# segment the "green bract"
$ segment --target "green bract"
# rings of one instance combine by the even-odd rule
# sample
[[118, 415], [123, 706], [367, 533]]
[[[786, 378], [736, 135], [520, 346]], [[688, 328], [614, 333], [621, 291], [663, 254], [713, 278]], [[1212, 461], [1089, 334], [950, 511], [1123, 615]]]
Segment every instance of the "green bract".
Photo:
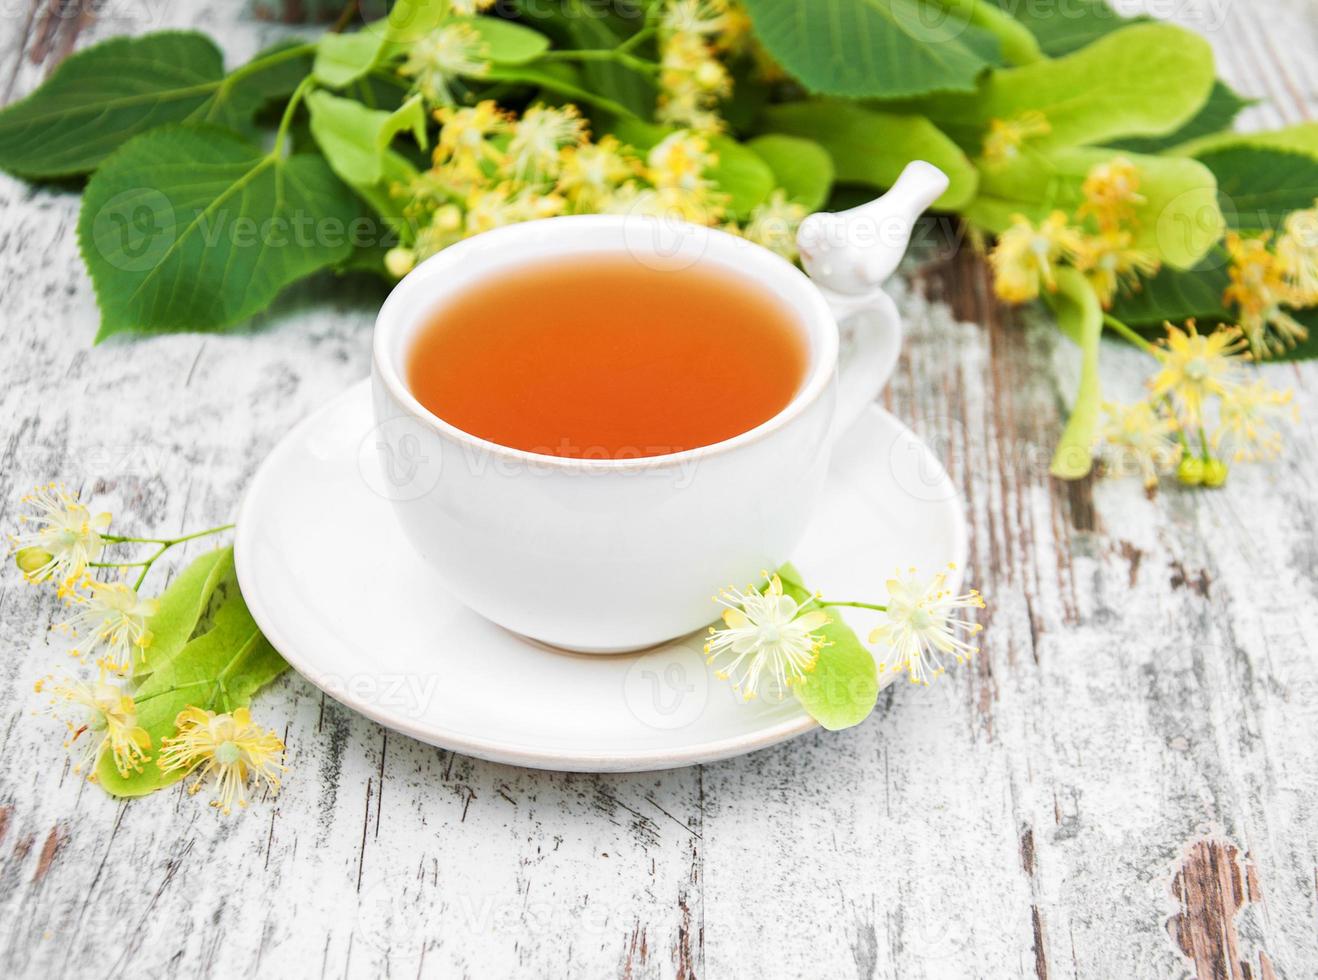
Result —
[[240, 321], [265, 308], [284, 286], [316, 270], [343, 260], [352, 251], [350, 223], [360, 214], [353, 197], [320, 155], [296, 154], [287, 158], [265, 152], [223, 130], [175, 126], [155, 129], [128, 142], [100, 167], [86, 188], [78, 224], [79, 245], [94, 284], [103, 319], [98, 339], [123, 330], [149, 331], [214, 329]]
[[1099, 369], [1099, 343], [1103, 327], [1103, 313], [1096, 293], [1081, 273], [1071, 267], [1062, 267], [1056, 271], [1057, 291], [1049, 296], [1062, 331], [1080, 347], [1082, 359], [1079, 385], [1068, 423], [1056, 448], [1050, 468], [1053, 475], [1066, 479], [1078, 479], [1090, 473], [1101, 397]]
[[[829, 609], [830, 623], [819, 631], [827, 644], [821, 649], [815, 669], [793, 688], [795, 695], [807, 712], [825, 729], [838, 730], [854, 726], [865, 720], [873, 710], [879, 689], [877, 669], [873, 656], [841, 617], [837, 609]], [[799, 573], [790, 563], [780, 569], [784, 593], [801, 604], [810, 599], [810, 592], [804, 587]]]
[[859, 97], [895, 98], [937, 91], [972, 91], [983, 69], [1002, 63], [999, 40], [993, 32], [971, 22], [971, 6], [964, 3], [935, 3], [928, 0], [780, 0], [744, 0], [759, 37], [771, 53], [810, 90], [823, 94]]
[[824, 205], [831, 189], [834, 173], [832, 161], [827, 151], [813, 140], [774, 133], [751, 139], [747, 144], [769, 167], [778, 186], [784, 190], [788, 198], [809, 211], [817, 210]]
[[172, 660], [189, 640], [205, 615], [212, 597], [223, 581], [231, 575], [233, 567], [233, 551], [231, 547], [217, 549], [200, 556], [171, 582], [168, 588], [159, 597], [158, 611], [147, 624], [153, 638], [145, 653], [145, 658], [135, 666], [134, 677], [140, 678], [152, 672], [158, 665]]
[[422, 149], [427, 146], [426, 115], [420, 96], [414, 96], [393, 112], [371, 109], [354, 100], [338, 97], [323, 91], [316, 91], [306, 97], [311, 116], [311, 131], [330, 166], [339, 177], [354, 187], [375, 185], [384, 178], [386, 152], [394, 136], [401, 132], [410, 131]]

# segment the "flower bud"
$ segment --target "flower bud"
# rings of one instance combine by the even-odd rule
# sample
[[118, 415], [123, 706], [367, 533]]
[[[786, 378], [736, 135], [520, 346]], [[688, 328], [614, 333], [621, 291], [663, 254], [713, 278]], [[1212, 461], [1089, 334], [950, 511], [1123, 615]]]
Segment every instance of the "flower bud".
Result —
[[1227, 464], [1220, 459], [1212, 458], [1204, 461], [1203, 468], [1202, 482], [1204, 486], [1212, 488], [1221, 487], [1226, 482], [1229, 470]]
[[451, 232], [458, 230], [461, 226], [463, 215], [461, 210], [456, 204], [448, 204], [439, 208], [435, 213], [432, 219], [432, 225], [442, 231]]
[[38, 547], [27, 547], [16, 552], [14, 557], [17, 567], [26, 575], [32, 575], [46, 566], [52, 561], [54, 556], [50, 552]]
[[408, 248], [398, 246], [388, 250], [385, 256], [385, 266], [390, 275], [396, 278], [401, 278], [411, 271], [415, 263], [415, 254]]
[[1187, 456], [1181, 460], [1177, 468], [1176, 474], [1178, 481], [1185, 485], [1194, 486], [1201, 484], [1204, 480], [1204, 461], [1197, 456]]

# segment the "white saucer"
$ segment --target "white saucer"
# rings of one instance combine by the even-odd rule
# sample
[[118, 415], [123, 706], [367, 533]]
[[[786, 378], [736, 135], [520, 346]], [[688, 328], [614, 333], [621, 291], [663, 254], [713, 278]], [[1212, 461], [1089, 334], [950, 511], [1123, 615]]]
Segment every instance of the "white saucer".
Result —
[[[625, 771], [669, 768], [726, 758], [772, 745], [816, 727], [795, 701], [745, 704], [707, 671], [698, 635], [641, 653], [609, 656], [569, 654], [526, 641], [471, 612], [445, 591], [403, 536], [389, 500], [370, 489], [380, 484], [368, 383], [362, 381], [297, 426], [262, 463], [243, 501], [235, 541], [237, 570], [245, 599], [263, 632], [298, 672], [346, 706], [411, 737], [471, 756], [517, 765], [569, 771]], [[859, 420], [837, 445], [823, 501], [794, 559], [808, 585], [836, 598], [882, 600], [884, 581], [896, 567], [914, 566], [929, 573], [964, 559], [967, 537], [960, 499], [940, 464], [915, 435], [877, 406]], [[864, 610], [846, 610], [846, 620], [863, 636], [874, 622]]]

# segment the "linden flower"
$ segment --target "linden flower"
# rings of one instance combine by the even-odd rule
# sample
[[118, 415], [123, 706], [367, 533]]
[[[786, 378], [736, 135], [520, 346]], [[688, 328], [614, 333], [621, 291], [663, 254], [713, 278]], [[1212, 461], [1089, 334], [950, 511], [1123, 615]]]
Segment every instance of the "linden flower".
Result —
[[484, 100], [473, 107], [456, 109], [448, 106], [437, 110], [436, 117], [442, 126], [434, 153], [434, 161], [437, 166], [447, 164], [458, 174], [472, 180], [481, 180], [484, 176], [483, 164], [498, 166], [505, 156], [489, 138], [512, 130], [510, 118], [493, 100]]
[[1201, 422], [1204, 402], [1210, 397], [1227, 395], [1237, 383], [1239, 355], [1246, 345], [1237, 328], [1222, 327], [1207, 335], [1197, 333], [1195, 320], [1186, 320], [1186, 331], [1166, 323], [1167, 335], [1153, 351], [1162, 367], [1148, 382], [1154, 400], [1170, 395], [1176, 397], [1183, 406], [1190, 422]]
[[449, 0], [450, 8], [453, 14], [460, 16], [473, 16], [494, 6], [497, 0]]
[[515, 124], [513, 136], [508, 145], [508, 156], [513, 177], [519, 181], [528, 182], [554, 178], [558, 173], [560, 162], [560, 152], [564, 147], [580, 145], [587, 137], [586, 124], [575, 106], [569, 105], [562, 108], [538, 106], [527, 109], [520, 120]]
[[1291, 212], [1284, 221], [1283, 233], [1276, 246], [1277, 265], [1290, 292], [1289, 301], [1291, 305], [1303, 307], [1318, 304], [1318, 207]]
[[1013, 215], [1012, 226], [1000, 234], [988, 258], [994, 272], [994, 287], [997, 295], [1008, 302], [1019, 303], [1037, 298], [1042, 284], [1051, 291], [1056, 288], [1053, 269], [1059, 259], [1073, 253], [1079, 247], [1082, 236], [1068, 225], [1067, 217], [1062, 211], [1054, 211], [1037, 229], [1022, 215]]
[[705, 226], [715, 225], [722, 217], [724, 212], [723, 198], [704, 189], [691, 191], [676, 187], [657, 188], [639, 188], [633, 183], [624, 186], [603, 205], [603, 213], [645, 216], [662, 220], [678, 220]]
[[744, 592], [730, 587], [714, 598], [723, 608], [723, 629], [710, 628], [710, 637], [704, 648], [708, 664], [716, 667], [716, 676], [721, 680], [731, 680], [734, 691], [747, 701], [755, 698], [764, 684], [770, 681], [777, 683], [777, 694], [781, 694], [815, 668], [824, 640], [815, 632], [831, 621], [827, 614], [817, 609], [810, 609], [813, 599], [803, 604], [784, 594], [780, 576], [768, 577], [767, 587], [762, 593], [750, 587]]
[[662, 42], [659, 110], [658, 115], [661, 121], [704, 132], [720, 131], [723, 124], [716, 111], [718, 100], [731, 94], [731, 78], [725, 66], [717, 59], [711, 46], [696, 33], [675, 33]]
[[466, 235], [473, 235], [499, 227], [540, 218], [550, 217], [562, 213], [566, 203], [561, 196], [554, 194], [542, 195], [529, 190], [515, 191], [510, 184], [504, 183], [493, 188], [474, 191], [469, 199], [465, 220]]
[[1140, 277], [1152, 275], [1159, 269], [1159, 261], [1153, 252], [1133, 246], [1133, 235], [1126, 231], [1103, 231], [1098, 236], [1083, 236], [1072, 257], [1077, 269], [1084, 274], [1096, 292], [1104, 309], [1109, 307], [1123, 283], [1132, 291], [1140, 289]]
[[567, 147], [562, 150], [562, 159], [557, 188], [569, 201], [574, 211], [587, 212], [599, 210], [635, 172], [635, 162], [622, 154], [620, 142], [614, 136], [604, 136], [598, 143]]
[[454, 101], [449, 87], [452, 80], [461, 76], [480, 77], [488, 71], [490, 63], [487, 59], [488, 47], [479, 32], [468, 24], [454, 23], [439, 28], [418, 39], [411, 47], [407, 59], [398, 70], [402, 75], [415, 78], [415, 87], [427, 101], [449, 105]]
[[1231, 262], [1228, 272], [1231, 282], [1223, 294], [1223, 302], [1238, 305], [1238, 322], [1255, 356], [1282, 352], [1308, 337], [1308, 329], [1279, 307], [1291, 298], [1282, 261], [1267, 248], [1267, 234], [1248, 240], [1231, 231], [1225, 241]]
[[1220, 428], [1213, 434], [1214, 449], [1227, 445], [1233, 450], [1235, 461], [1255, 461], [1275, 457], [1280, 453], [1283, 444], [1282, 423], [1298, 421], [1298, 407], [1293, 405], [1293, 391], [1274, 389], [1260, 379], [1249, 384], [1235, 386], [1222, 398], [1219, 416]]
[[753, 209], [748, 224], [739, 233], [747, 239], [763, 246], [792, 261], [797, 257], [796, 232], [806, 215], [805, 207], [787, 200], [783, 190], [777, 189], [768, 200]]
[[21, 502], [32, 507], [36, 513], [20, 515], [19, 520], [25, 528], [23, 533], [10, 536], [11, 546], [26, 579], [31, 582], [43, 582], [58, 574], [67, 582], [81, 576], [90, 562], [99, 556], [106, 543], [102, 535], [109, 527], [111, 516], [108, 512], [92, 515], [75, 494], [70, 494], [63, 486], [53, 483], [36, 489], [21, 498]]
[[1107, 472], [1113, 476], [1140, 475], [1146, 488], [1156, 487], [1160, 474], [1174, 470], [1180, 458], [1181, 445], [1171, 437], [1177, 428], [1175, 419], [1159, 412], [1152, 402], [1142, 401], [1131, 405], [1103, 404], [1106, 419], [1101, 431], [1103, 460]]
[[705, 172], [717, 163], [717, 155], [710, 152], [708, 142], [704, 137], [694, 133], [680, 131], [671, 134], [651, 149], [647, 156], [647, 178], [657, 188], [675, 188], [687, 191], [702, 191], [712, 186], [712, 182], [704, 178]]
[[987, 163], [995, 166], [1004, 164], [1019, 156], [1020, 148], [1028, 138], [1045, 135], [1051, 132], [1051, 125], [1043, 114], [1033, 109], [1022, 113], [1009, 120], [991, 119], [982, 146], [982, 156]]
[[158, 600], [142, 598], [130, 585], [119, 582], [97, 582], [88, 578], [79, 584], [88, 590], [88, 595], [71, 588], [66, 593], [66, 601], [78, 611], [55, 627], [73, 636], [86, 638], [87, 648], [71, 650], [75, 657], [101, 649], [105, 652], [98, 662], [102, 667], [117, 672], [125, 671], [132, 665], [134, 652], [143, 661], [153, 636], [146, 623], [158, 610]]
[[[103, 755], [109, 752], [120, 775], [126, 778], [134, 771], [141, 772], [151, 745], [150, 734], [138, 725], [136, 708], [133, 698], [116, 685], [106, 682], [104, 668], [94, 684], [69, 679], [55, 683], [51, 711], [60, 716], [63, 707], [73, 705], [77, 719], [63, 718], [69, 730], [64, 747], [71, 749], [81, 737], [88, 736], [73, 767], [76, 773], [86, 772], [88, 780], [95, 781], [97, 768]], [[36, 685], [38, 693], [43, 689], [44, 681]]]
[[216, 794], [211, 802], [227, 816], [235, 803], [241, 808], [248, 806], [247, 785], [254, 776], [259, 784], [263, 780], [271, 792], [277, 792], [280, 785], [279, 774], [287, 769], [278, 761], [286, 747], [275, 733], [252, 723], [248, 709], [238, 708], [230, 714], [221, 714], [189, 706], [176, 719], [177, 735], [163, 740], [157, 763], [163, 772], [183, 771], [185, 775], [194, 775], [187, 792], [195, 795], [213, 774]]
[[1122, 224], [1133, 220], [1135, 206], [1145, 203], [1146, 199], [1138, 193], [1140, 182], [1139, 170], [1131, 161], [1123, 157], [1117, 157], [1110, 161], [1096, 165], [1088, 173], [1081, 188], [1085, 199], [1077, 211], [1078, 216], [1093, 216], [1103, 231], [1114, 231]]
[[[971, 635], [982, 631], [982, 625], [956, 615], [960, 609], [985, 609], [985, 603], [977, 590], [955, 596], [945, 587], [947, 572], [941, 572], [924, 585], [917, 581], [915, 569], [909, 569], [905, 577], [899, 572], [887, 582], [888, 600], [883, 622], [870, 633], [868, 642], [887, 644], [895, 658], [891, 671], [907, 671], [911, 682], [927, 685], [946, 671], [942, 657], [950, 654], [960, 664], [979, 650], [959, 636], [959, 631]], [[890, 669], [886, 663], [879, 663], [880, 672]], [[948, 565], [948, 571], [954, 571], [956, 566]]]
[[727, 5], [719, 0], [671, 0], [665, 6], [661, 19], [662, 29], [668, 32], [691, 34], [696, 36], [717, 34], [724, 29], [727, 23]]

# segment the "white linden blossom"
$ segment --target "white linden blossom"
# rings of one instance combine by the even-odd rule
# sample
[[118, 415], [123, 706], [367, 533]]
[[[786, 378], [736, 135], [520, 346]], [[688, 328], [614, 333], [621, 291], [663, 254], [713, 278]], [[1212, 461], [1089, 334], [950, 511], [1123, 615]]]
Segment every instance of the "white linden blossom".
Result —
[[662, 13], [662, 25], [665, 31], [701, 35], [713, 35], [719, 33], [728, 21], [726, 5], [716, 0], [670, 0]]
[[43, 582], [58, 574], [66, 582], [80, 577], [89, 563], [97, 558], [106, 545], [102, 535], [108, 529], [111, 519], [110, 513], [90, 514], [88, 508], [62, 486], [53, 483], [34, 490], [22, 498], [22, 502], [32, 507], [36, 513], [20, 516], [19, 521], [25, 526], [23, 533], [11, 536], [11, 544], [27, 581]]
[[121, 673], [132, 666], [134, 653], [142, 659], [153, 638], [146, 621], [158, 611], [158, 600], [142, 598], [130, 585], [119, 582], [98, 582], [88, 579], [79, 584], [88, 590], [88, 595], [74, 589], [67, 590], [66, 601], [78, 611], [55, 627], [86, 641], [86, 648], [70, 651], [78, 656], [101, 649], [105, 651], [98, 662], [105, 669]]
[[832, 620], [820, 609], [811, 609], [812, 599], [803, 604], [784, 594], [780, 576], [773, 575], [763, 593], [749, 587], [745, 592], [732, 588], [725, 589], [715, 600], [724, 607], [722, 629], [710, 628], [710, 636], [704, 648], [708, 664], [715, 667], [718, 679], [732, 681], [733, 689], [746, 700], [754, 699], [765, 682], [775, 681], [780, 695], [814, 669], [824, 641], [816, 632]]
[[[945, 586], [947, 572], [940, 573], [923, 585], [916, 578], [916, 569], [910, 569], [904, 578], [899, 572], [886, 583], [889, 599], [883, 622], [870, 633], [868, 642], [887, 644], [895, 657], [891, 671], [906, 670], [912, 683], [927, 685], [946, 671], [942, 657], [952, 656], [961, 664], [979, 649], [961, 637], [959, 631], [971, 635], [981, 631], [983, 626], [956, 615], [959, 610], [985, 608], [985, 603], [977, 590], [954, 596]], [[887, 664], [879, 663], [880, 672], [889, 669]], [[950, 564], [947, 571], [956, 570]]]
[[800, 205], [787, 199], [784, 191], [779, 189], [774, 191], [769, 200], [755, 207], [746, 226], [740, 233], [744, 237], [775, 252], [791, 262], [797, 258], [796, 233], [806, 214], [806, 209]]
[[[56, 682], [52, 690], [52, 712], [62, 717], [64, 707], [74, 706], [74, 717], [63, 717], [69, 733], [64, 745], [71, 750], [80, 738], [87, 737], [73, 767], [76, 773], [86, 773], [88, 780], [95, 780], [97, 767], [103, 755], [109, 751], [119, 774], [126, 777], [133, 771], [141, 771], [151, 745], [150, 735], [138, 724], [136, 707], [132, 698], [122, 688], [107, 682], [103, 669], [97, 682], [89, 684], [79, 680], [67, 680]], [[37, 682], [36, 691], [43, 691], [44, 682]]]
[[575, 106], [568, 105], [560, 109], [534, 105], [527, 109], [515, 126], [507, 151], [513, 177], [520, 182], [531, 182], [557, 177], [560, 165], [560, 152], [563, 148], [580, 145], [586, 139], [586, 125]]
[[454, 101], [448, 84], [458, 76], [480, 77], [489, 70], [488, 47], [479, 32], [467, 24], [455, 23], [440, 28], [422, 37], [413, 44], [407, 59], [399, 69], [402, 74], [415, 79], [416, 88], [428, 102], [451, 105]]
[[1163, 414], [1148, 400], [1129, 405], [1104, 403], [1102, 407], [1106, 416], [1101, 432], [1102, 442], [1101, 451], [1106, 471], [1113, 476], [1140, 475], [1147, 489], [1156, 486], [1160, 473], [1171, 472], [1180, 460], [1181, 446], [1172, 437], [1177, 428], [1176, 420]]

